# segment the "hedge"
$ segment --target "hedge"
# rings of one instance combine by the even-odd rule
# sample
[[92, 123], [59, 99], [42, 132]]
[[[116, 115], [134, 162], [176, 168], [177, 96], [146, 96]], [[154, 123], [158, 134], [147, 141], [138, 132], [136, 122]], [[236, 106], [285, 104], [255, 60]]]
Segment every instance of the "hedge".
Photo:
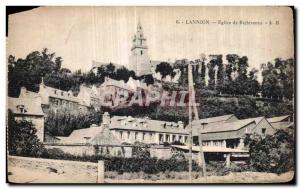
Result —
[[[96, 155], [82, 157], [69, 154], [67, 154], [58, 149], [48, 149], [47, 152], [42, 156], [45, 158], [57, 159], [72, 160], [81, 161], [96, 162], [103, 159], [105, 166], [105, 171], [115, 171], [119, 173], [130, 172], [142, 172], [151, 174], [155, 174], [161, 172], [171, 171], [176, 172], [188, 171], [188, 160], [184, 159], [177, 159], [173, 158], [169, 159], [160, 159], [148, 157], [143, 158], [131, 157], [133, 158], [116, 157], [94, 156]], [[193, 171], [198, 171], [201, 169], [194, 160], [192, 165]]]

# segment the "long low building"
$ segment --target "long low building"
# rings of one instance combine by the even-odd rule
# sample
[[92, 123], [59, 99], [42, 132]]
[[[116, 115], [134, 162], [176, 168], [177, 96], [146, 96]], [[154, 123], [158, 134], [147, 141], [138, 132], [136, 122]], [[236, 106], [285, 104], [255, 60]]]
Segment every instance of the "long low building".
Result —
[[116, 137], [123, 142], [132, 143], [136, 142], [136, 141], [145, 143], [150, 144], [162, 144], [166, 142], [171, 143], [178, 142], [183, 143], [187, 143], [188, 139], [188, 131], [184, 127], [184, 125], [182, 121], [176, 122], [170, 122], [157, 120], [153, 120], [148, 118], [134, 118], [130, 116], [113, 116], [110, 121], [110, 125], [109, 127]]
[[[135, 142], [139, 142], [147, 144], [153, 144], [176, 143], [174, 142], [185, 144], [188, 140], [188, 131], [184, 127], [183, 122], [170, 122], [157, 120], [153, 120], [148, 118], [134, 118], [130, 116], [110, 116], [108, 112], [104, 112], [101, 126], [95, 124], [88, 128], [76, 130], [73, 131], [70, 136], [66, 137], [57, 137], [60, 139], [59, 143], [70, 144], [88, 144], [95, 145], [95, 138], [99, 138], [98, 133], [102, 133], [102, 126], [106, 126], [109, 130], [109, 134], [113, 136], [110, 141], [114, 140], [118, 142], [118, 144], [127, 144], [125, 143], [134, 144]], [[111, 143], [107, 143], [108, 146]], [[116, 144], [112, 142], [111, 144]]]
[[[247, 134], [255, 134], [260, 135], [263, 137], [267, 135], [271, 135], [275, 133], [280, 128], [274, 127], [274, 125], [267, 120], [273, 120], [273, 118], [267, 119], [264, 117], [260, 117], [244, 119], [239, 120], [235, 116], [231, 115], [224, 115], [226, 116], [215, 117], [210, 119], [206, 119], [198, 120], [193, 122], [193, 131], [192, 129], [193, 137], [193, 143], [198, 146], [198, 137], [201, 131], [202, 142], [203, 146], [219, 146], [229, 148], [240, 148], [240, 149], [244, 148], [244, 139]], [[278, 120], [275, 117], [274, 120]], [[286, 125], [290, 124], [285, 123]]]

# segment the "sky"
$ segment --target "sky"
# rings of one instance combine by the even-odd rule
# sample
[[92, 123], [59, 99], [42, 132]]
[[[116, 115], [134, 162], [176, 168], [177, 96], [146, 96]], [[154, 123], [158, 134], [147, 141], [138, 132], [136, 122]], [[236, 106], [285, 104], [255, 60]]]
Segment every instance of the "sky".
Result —
[[[201, 54], [235, 54], [248, 57], [250, 67], [259, 68], [261, 63], [271, 61], [278, 57], [283, 58], [289, 58], [294, 57], [292, 9], [284, 7], [40, 7], [30, 11], [14, 14], [9, 17], [9, 25], [7, 47], [7, 55], [11, 54], [19, 58], [24, 58], [29, 53], [36, 50], [40, 51], [45, 47], [63, 58], [62, 66], [68, 68], [73, 71], [79, 69], [86, 71], [90, 70], [93, 60], [101, 62], [111, 62], [123, 65], [127, 64], [137, 23], [140, 19], [146, 39], [151, 60], [172, 61], [185, 58], [192, 60], [199, 58]], [[262, 25], [243, 25], [239, 24], [219, 25], [219, 21], [233, 22], [237, 21], [262, 22]], [[192, 20], [209, 20], [209, 24], [188, 24]], [[274, 23], [279, 20], [278, 26]], [[271, 21], [272, 25], [266, 24]]]

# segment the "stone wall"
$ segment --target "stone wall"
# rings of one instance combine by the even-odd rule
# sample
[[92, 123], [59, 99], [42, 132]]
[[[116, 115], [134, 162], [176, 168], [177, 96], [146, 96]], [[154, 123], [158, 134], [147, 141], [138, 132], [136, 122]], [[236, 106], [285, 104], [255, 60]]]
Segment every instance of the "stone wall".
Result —
[[57, 144], [56, 144], [45, 144], [45, 147], [49, 149], [54, 148], [60, 149], [61, 150], [65, 153], [68, 153], [77, 156], [82, 156], [101, 155], [106, 155], [118, 157], [132, 157], [132, 147], [130, 146], [104, 146], [82, 145], [78, 144], [78, 145]]
[[169, 147], [151, 147], [150, 150], [150, 155], [151, 157], [155, 157], [159, 159], [167, 159], [171, 158], [172, 154], [171, 148]]

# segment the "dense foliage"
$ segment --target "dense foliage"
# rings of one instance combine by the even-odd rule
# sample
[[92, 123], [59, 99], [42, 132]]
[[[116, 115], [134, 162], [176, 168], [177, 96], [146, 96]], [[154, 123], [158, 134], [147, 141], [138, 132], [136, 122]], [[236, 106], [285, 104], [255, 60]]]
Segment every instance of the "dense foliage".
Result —
[[294, 137], [292, 132], [282, 131], [284, 130], [278, 130], [275, 134], [271, 136], [266, 136], [264, 139], [258, 136], [254, 136], [248, 141], [250, 149], [250, 164], [256, 171], [263, 172], [273, 172], [279, 174], [289, 171], [293, 170], [294, 166]]
[[[81, 161], [98, 162], [98, 160], [104, 160], [105, 166], [105, 171], [115, 171], [120, 173], [127, 172], [142, 172], [151, 174], [155, 174], [160, 172], [173, 171], [177, 172], [188, 171], [188, 160], [182, 158], [178, 159], [174, 158], [168, 159], [163, 160], [163, 159], [152, 158], [148, 156], [149, 157], [134, 157], [130, 158], [118, 157], [93, 156], [87, 156], [81, 157], [63, 153], [60, 149], [53, 149], [49, 150], [47, 155], [46, 158], [57, 159], [74, 160]], [[199, 171], [200, 169], [196, 162], [193, 161], [193, 171]]]
[[24, 120], [20, 121], [16, 121], [13, 116], [13, 114], [9, 109], [8, 114], [8, 150], [10, 155], [32, 156], [33, 157], [41, 157], [45, 151], [45, 150], [42, 144], [36, 135], [36, 129], [32, 123]]
[[148, 84], [153, 83], [153, 77], [149, 75], [141, 77], [136, 77], [134, 72], [129, 70], [123, 66], [118, 68], [113, 64], [111, 63], [103, 65], [97, 68], [97, 74], [91, 71], [83, 73], [80, 69], [72, 73], [69, 69], [61, 67], [63, 59], [60, 57], [56, 57], [54, 53], [49, 53], [48, 49], [44, 48], [41, 52], [35, 51], [27, 55], [25, 59], [20, 58], [16, 59], [14, 56], [10, 55], [8, 59], [8, 96], [15, 97], [19, 96], [20, 88], [24, 85], [28, 90], [36, 92], [39, 91], [39, 85], [41, 82], [42, 77], [44, 77], [44, 83], [48, 86], [56, 88], [67, 91], [72, 90], [78, 94], [79, 86], [84, 83], [88, 85], [98, 85], [104, 82], [105, 77], [109, 77], [118, 80], [123, 80], [127, 82], [130, 76], [136, 79], [144, 80]]
[[102, 118], [101, 116], [101, 112], [98, 112], [92, 109], [88, 111], [82, 110], [76, 110], [64, 107], [59, 109], [55, 110], [50, 109], [46, 118], [45, 123], [45, 130], [55, 136], [66, 136], [70, 135], [72, 131], [78, 129], [87, 128], [91, 126], [93, 124], [100, 124]]
[[283, 97], [291, 100], [293, 96], [294, 78], [294, 63], [293, 59], [281, 60], [283, 59], [278, 58], [276, 59], [275, 59], [274, 63], [268, 62], [267, 64], [263, 64], [262, 67], [262, 74], [263, 78], [262, 87], [262, 95], [265, 97], [275, 99], [282, 99]]

